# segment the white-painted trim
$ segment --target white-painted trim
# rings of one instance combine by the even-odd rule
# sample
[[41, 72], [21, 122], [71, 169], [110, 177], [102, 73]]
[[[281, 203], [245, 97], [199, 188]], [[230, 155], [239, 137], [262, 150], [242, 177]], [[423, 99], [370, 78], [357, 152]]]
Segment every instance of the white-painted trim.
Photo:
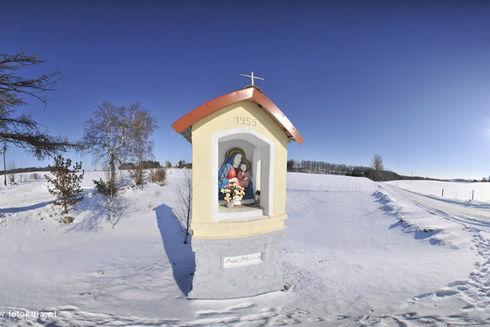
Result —
[[218, 208], [220, 222], [224, 220], [230, 221], [246, 220], [251, 217], [255, 217], [255, 218], [263, 216], [263, 211], [261, 208], [251, 207], [247, 207], [239, 207], [231, 209], [223, 207]]
[[220, 139], [239, 134], [243, 134], [252, 136], [251, 141], [246, 139], [244, 140], [251, 143], [255, 146], [261, 146], [256, 144], [253, 139], [254, 138], [258, 139], [269, 146], [269, 159], [268, 202], [267, 211], [263, 213], [269, 217], [273, 215], [274, 176], [274, 170], [275, 154], [274, 143], [255, 130], [244, 127], [240, 128], [237, 128], [225, 130], [213, 133], [211, 136], [211, 179], [210, 184], [211, 188], [210, 192], [215, 195], [212, 198], [212, 208], [211, 212], [213, 221], [214, 220], [220, 221], [218, 210], [218, 175], [219, 165], [218, 161], [219, 145]]

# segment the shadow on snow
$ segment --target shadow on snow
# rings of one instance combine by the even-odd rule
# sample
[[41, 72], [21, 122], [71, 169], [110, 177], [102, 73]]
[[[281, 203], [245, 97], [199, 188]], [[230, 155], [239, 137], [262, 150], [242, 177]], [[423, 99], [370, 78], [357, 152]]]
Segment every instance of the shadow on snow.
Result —
[[163, 244], [164, 249], [172, 266], [174, 279], [183, 294], [187, 296], [192, 286], [192, 282], [195, 269], [195, 258], [190, 239], [187, 244], [184, 244], [185, 231], [179, 221], [174, 216], [171, 208], [163, 204], [154, 209]]
[[20, 207], [0, 208], [0, 214], [17, 213], [33, 210], [39, 209], [44, 207], [52, 203], [53, 203], [52, 199], [51, 201], [46, 201], [38, 203], [33, 205]]
[[81, 214], [89, 212], [90, 214], [85, 217], [81, 219], [77, 218], [75, 220], [67, 230], [66, 233], [77, 232], [95, 232], [99, 230], [101, 222], [107, 219], [107, 211], [105, 207], [104, 200], [102, 197], [93, 190], [85, 190], [83, 193], [83, 200], [79, 203], [70, 211], [69, 215], [77, 217], [81, 215]]
[[374, 192], [372, 195], [375, 202], [380, 204], [381, 208], [387, 216], [391, 216], [399, 220], [389, 226], [390, 229], [400, 228], [403, 232], [409, 233], [413, 235], [414, 239], [421, 240], [427, 239], [430, 244], [437, 245], [441, 243], [440, 239], [432, 238], [441, 231], [439, 229], [431, 228], [421, 228], [417, 226], [413, 225], [409, 223], [401, 217], [401, 213], [399, 208], [395, 208], [391, 203], [391, 200], [384, 194], [380, 192]]

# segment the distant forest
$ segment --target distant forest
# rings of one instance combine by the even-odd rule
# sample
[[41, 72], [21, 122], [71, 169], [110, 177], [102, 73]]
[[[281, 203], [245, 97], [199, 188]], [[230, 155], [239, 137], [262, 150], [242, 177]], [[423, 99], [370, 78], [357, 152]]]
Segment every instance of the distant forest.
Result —
[[[160, 162], [156, 161], [145, 160], [141, 162], [143, 170], [144, 169], [150, 169], [157, 168], [161, 168], [161, 166]], [[121, 163], [119, 167], [119, 170], [135, 169], [134, 168], [138, 165], [135, 163], [130, 162], [126, 163]]]
[[[6, 174], [13, 174], [35, 172], [49, 172], [51, 167], [47, 166], [45, 167], [34, 167], [16, 168], [4, 170], [0, 170], [0, 176]], [[143, 160], [142, 165], [143, 169], [148, 169], [163, 168], [159, 161], [147, 160]], [[173, 165], [168, 161], [165, 162], [165, 168], [173, 168], [171, 167], [180, 168], [185, 168], [192, 169], [192, 163], [186, 163], [185, 160], [180, 160], [177, 164]], [[136, 166], [136, 164], [131, 162], [124, 162], [119, 165], [119, 170], [123, 170], [134, 169]]]
[[290, 159], [287, 163], [287, 170], [290, 172], [298, 172], [320, 174], [324, 174], [341, 175], [357, 177], [365, 177], [372, 180], [385, 181], [409, 179], [416, 180], [441, 180], [427, 177], [399, 175], [398, 173], [387, 170], [383, 170], [378, 174], [378, 178], [376, 178], [376, 171], [372, 167], [347, 165], [343, 164], [335, 164], [321, 161], [301, 160], [302, 161]]
[[50, 170], [49, 167], [45, 166], [47, 167], [29, 167], [21, 168], [9, 169], [0, 171], [0, 175], [15, 173], [15, 174], [20, 173], [39, 172], [47, 172]]
[[[379, 178], [376, 179], [376, 171], [371, 167], [329, 163], [324, 161], [300, 160], [289, 159], [287, 163], [287, 172], [297, 172], [319, 174], [323, 174], [340, 175], [358, 177], [365, 177], [374, 180], [382, 181], [401, 180], [429, 180], [446, 181], [448, 180], [426, 177], [401, 175], [395, 172], [387, 170], [382, 170], [379, 174]], [[17, 168], [4, 171], [0, 170], [0, 175], [12, 173], [20, 173], [49, 171], [49, 167], [27, 167], [25, 168]], [[192, 163], [186, 163], [185, 160], [181, 160], [173, 166], [169, 161], [165, 162], [165, 168], [185, 168], [192, 169]], [[143, 161], [144, 169], [160, 168], [163, 166], [157, 161]], [[134, 163], [122, 163], [119, 167], [120, 170], [133, 169]], [[481, 180], [452, 179], [452, 181], [469, 182], [476, 182]], [[490, 178], [485, 178], [481, 181], [485, 182], [490, 181]]]

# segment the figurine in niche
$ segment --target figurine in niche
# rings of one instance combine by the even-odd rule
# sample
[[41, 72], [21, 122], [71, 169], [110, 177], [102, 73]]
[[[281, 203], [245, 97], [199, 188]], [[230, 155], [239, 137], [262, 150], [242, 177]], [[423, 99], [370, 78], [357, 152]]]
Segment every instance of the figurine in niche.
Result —
[[244, 188], [245, 190], [245, 194], [244, 199], [254, 199], [253, 192], [253, 188], [251, 187], [250, 172], [250, 164], [247, 159], [242, 159], [242, 161], [240, 164], [239, 171], [237, 177], [238, 181], [238, 185]]
[[[250, 164], [245, 158], [245, 154], [243, 150], [239, 148], [232, 148], [225, 153], [225, 160], [219, 171], [218, 178], [218, 188], [222, 189], [227, 187], [229, 183], [234, 182], [245, 188], [245, 195], [242, 201], [245, 204], [250, 204], [254, 202], [254, 198], [253, 187], [251, 179]], [[224, 200], [224, 195], [219, 191], [219, 200]]]

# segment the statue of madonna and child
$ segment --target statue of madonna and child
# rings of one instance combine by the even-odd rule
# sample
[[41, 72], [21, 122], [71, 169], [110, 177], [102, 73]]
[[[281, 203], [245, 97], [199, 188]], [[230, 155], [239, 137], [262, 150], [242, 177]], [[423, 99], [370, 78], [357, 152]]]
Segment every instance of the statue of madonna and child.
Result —
[[[219, 170], [218, 179], [218, 188], [221, 190], [227, 187], [231, 183], [235, 183], [244, 188], [244, 195], [241, 201], [242, 204], [251, 204], [255, 202], [254, 197], [254, 192], [251, 177], [252, 179], [250, 162], [245, 158], [245, 154], [243, 150], [239, 148], [234, 148], [227, 151], [224, 162]], [[225, 195], [219, 190], [219, 199], [221, 204], [225, 203]]]

